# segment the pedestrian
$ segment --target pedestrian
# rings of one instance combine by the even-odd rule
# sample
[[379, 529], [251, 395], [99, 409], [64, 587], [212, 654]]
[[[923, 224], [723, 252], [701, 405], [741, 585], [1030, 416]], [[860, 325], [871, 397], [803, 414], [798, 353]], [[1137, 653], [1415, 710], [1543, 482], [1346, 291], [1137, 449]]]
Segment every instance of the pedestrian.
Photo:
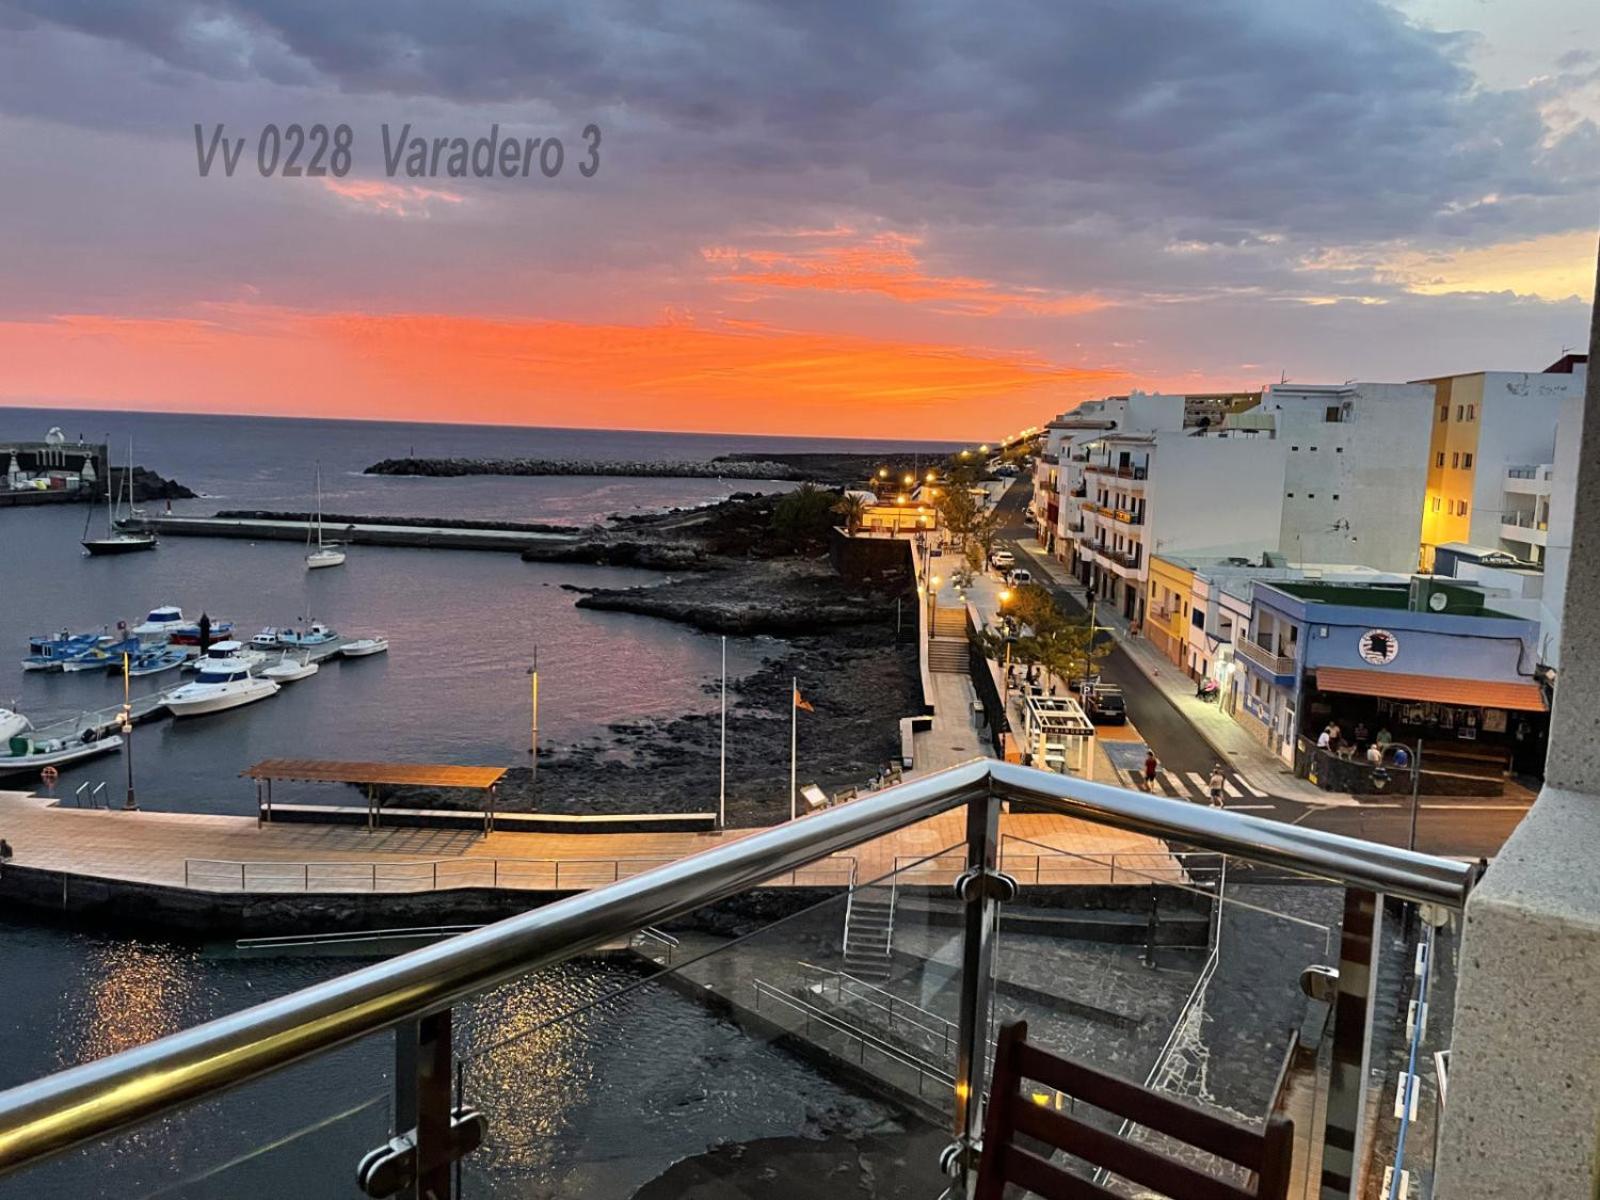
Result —
[[1376, 736], [1376, 741], [1379, 746], [1388, 746], [1393, 740], [1391, 733], [1386, 726], [1382, 726], [1379, 730]]
[[1369, 731], [1364, 722], [1358, 720], [1353, 731], [1353, 736], [1358, 753], [1365, 754], [1369, 737]]
[[1214, 766], [1209, 778], [1209, 793], [1212, 806], [1219, 808], [1223, 807], [1223, 794], [1225, 778], [1221, 764], [1217, 762]]
[[1331, 725], [1325, 726], [1318, 736], [1316, 745], [1318, 749], [1325, 752], [1330, 752], [1332, 748], [1332, 732], [1335, 727]]
[[1375, 742], [1370, 745], [1366, 751], [1366, 758], [1368, 763], [1374, 767], [1381, 766], [1383, 762], [1383, 749]]
[[1396, 744], [1392, 753], [1392, 762], [1395, 767], [1399, 769], [1410, 769], [1410, 756], [1405, 746]]
[[1143, 765], [1143, 774], [1145, 790], [1152, 791], [1158, 767], [1158, 761], [1152, 750], [1148, 750]]
[[9, 842], [4, 839], [0, 839], [0, 862], [10, 861], [13, 856], [13, 850]]

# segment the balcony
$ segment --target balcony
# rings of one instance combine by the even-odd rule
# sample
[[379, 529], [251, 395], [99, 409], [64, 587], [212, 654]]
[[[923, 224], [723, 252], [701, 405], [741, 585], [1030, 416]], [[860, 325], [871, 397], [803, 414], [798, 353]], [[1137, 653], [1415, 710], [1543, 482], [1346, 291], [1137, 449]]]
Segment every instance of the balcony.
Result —
[[1549, 495], [1551, 491], [1553, 472], [1553, 466], [1549, 464], [1537, 465], [1526, 464], [1507, 467], [1503, 488], [1506, 493], [1524, 495]]
[[1293, 656], [1274, 653], [1269, 649], [1246, 637], [1235, 642], [1235, 653], [1245, 658], [1267, 673], [1280, 679], [1291, 678], [1295, 675], [1296, 661]]
[[1074, 498], [1084, 498], [1087, 494], [1087, 488], [1085, 484], [1080, 483], [1069, 490], [1068, 495]]
[[[1450, 1045], [1450, 1007], [1406, 1025], [1413, 961], [1451, 958], [1453, 933], [1414, 919], [1419, 905], [1459, 914], [1479, 875], [1475, 866], [989, 759], [925, 776], [580, 892], [235, 1013], [0, 1093], [0, 1175], [22, 1195], [97, 1194], [113, 1164], [119, 1194], [420, 1196], [457, 1197], [680, 1195], [711, 1178], [726, 1195], [784, 1194], [769, 1181], [864, 1165], [933, 1199], [950, 1184], [939, 1163], [949, 1161], [963, 1195], [977, 1166], [994, 1027], [1025, 1017], [1039, 1045], [1235, 1120], [1289, 1111], [1312, 1146], [1363, 1146], [1370, 1178], [1393, 1158], [1399, 1124], [1390, 1114], [1400, 1048], [1411, 1042], [1417, 1108], [1434, 1115], [1433, 1047]], [[1143, 839], [1147, 852], [1073, 854], [1007, 832], [1006, 804]], [[1314, 875], [1288, 915], [1231, 863]], [[1307, 1000], [1300, 975], [1307, 966], [1334, 967], [1399, 1005], [1371, 1008], [1366, 987]], [[1205, 1013], [1214, 1067], [1202, 1091], [1180, 1067], [1195, 1047], [1182, 1035]], [[1095, 925], [1132, 936], [1085, 941], [1061, 916], [1106, 903]], [[898, 854], [890, 838], [913, 826], [934, 836], [932, 853]], [[1429, 1139], [1400, 1136], [1413, 1177], [1432, 1169]], [[1370, 1061], [1379, 1079], [1319, 1065], [1326, 1055], [1300, 1052], [1307, 1035], [1341, 1064]], [[1047, 1085], [1030, 1098], [1062, 1113], [1082, 1107]], [[1293, 1177], [1323, 1179], [1319, 1163], [1303, 1160]], [[1381, 899], [1401, 909], [1377, 934]], [[1322, 1197], [1351, 1197], [1349, 1186], [1323, 1184]], [[1162, 925], [1144, 941], [1156, 900]]]

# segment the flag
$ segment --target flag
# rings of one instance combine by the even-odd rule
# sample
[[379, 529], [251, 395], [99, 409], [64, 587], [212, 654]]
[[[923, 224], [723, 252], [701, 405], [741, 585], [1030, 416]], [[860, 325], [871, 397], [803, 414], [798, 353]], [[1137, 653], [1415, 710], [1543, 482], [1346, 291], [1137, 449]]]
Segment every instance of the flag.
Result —
[[793, 689], [793, 703], [796, 708], [809, 712], [814, 712], [815, 710], [812, 704], [803, 697], [796, 682]]

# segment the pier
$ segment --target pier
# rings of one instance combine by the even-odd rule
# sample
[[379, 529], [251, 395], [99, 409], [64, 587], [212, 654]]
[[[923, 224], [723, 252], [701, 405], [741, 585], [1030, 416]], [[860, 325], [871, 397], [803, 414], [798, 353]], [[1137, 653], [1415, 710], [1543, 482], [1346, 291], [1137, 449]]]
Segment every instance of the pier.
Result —
[[[577, 533], [509, 529], [354, 522], [350, 523], [324, 523], [324, 537], [343, 544], [431, 548], [445, 548], [520, 552], [531, 547], [576, 541]], [[129, 523], [129, 527], [156, 533], [162, 537], [222, 537], [257, 541], [274, 540], [303, 542], [307, 535], [307, 522], [300, 520], [162, 515], [145, 517]]]

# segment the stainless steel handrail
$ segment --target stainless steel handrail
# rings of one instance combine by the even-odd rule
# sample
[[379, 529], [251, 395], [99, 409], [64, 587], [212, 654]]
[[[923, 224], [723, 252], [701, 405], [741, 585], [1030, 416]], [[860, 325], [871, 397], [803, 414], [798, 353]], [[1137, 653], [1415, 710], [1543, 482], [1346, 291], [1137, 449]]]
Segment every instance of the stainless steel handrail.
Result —
[[0, 1174], [420, 1016], [434, 1013], [513, 978], [729, 896], [836, 852], [991, 795], [1034, 801], [1085, 820], [1459, 909], [1476, 876], [1474, 866], [1221, 810], [1138, 793], [990, 760], [975, 760], [693, 855], [645, 873], [548, 905], [176, 1034], [0, 1093]]

